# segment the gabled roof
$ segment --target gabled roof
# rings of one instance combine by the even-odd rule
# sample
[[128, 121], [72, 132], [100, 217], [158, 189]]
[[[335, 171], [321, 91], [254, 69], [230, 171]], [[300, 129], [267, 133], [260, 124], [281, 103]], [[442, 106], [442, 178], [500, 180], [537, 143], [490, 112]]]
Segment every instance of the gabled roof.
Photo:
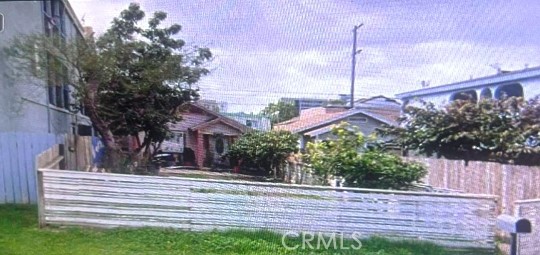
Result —
[[517, 81], [540, 76], [540, 67], [535, 67], [522, 70], [498, 74], [454, 83], [438, 86], [425, 88], [402, 93], [396, 95], [396, 97], [402, 99], [416, 97], [433, 94], [450, 92], [463, 90], [468, 89], [472, 89], [488, 85], [509, 83]]
[[348, 109], [344, 108], [334, 108], [330, 109], [322, 107], [314, 107], [316, 108], [311, 108], [301, 111], [299, 116], [287, 121], [280, 123], [276, 124], [274, 127], [275, 130], [284, 130], [289, 131], [295, 133], [303, 131], [307, 127], [317, 125], [330, 119], [334, 118], [343, 114]]
[[302, 111], [300, 116], [285, 122], [276, 125], [275, 130], [286, 130], [295, 133], [301, 133], [307, 131], [311, 131], [322, 128], [336, 122], [358, 114], [361, 114], [381, 122], [388, 125], [397, 125], [396, 120], [399, 115], [399, 111], [390, 117], [390, 114], [385, 115], [380, 113], [369, 111], [365, 109], [344, 109], [343, 111], [333, 112], [329, 112], [325, 114], [319, 114], [322, 112], [326, 112], [326, 109], [322, 107], [317, 107]]
[[397, 99], [388, 97], [383, 95], [377, 95], [379, 96], [375, 96], [367, 98], [362, 98], [358, 100], [355, 101], [355, 103], [365, 103], [371, 101], [373, 101], [379, 99], [384, 99], [385, 101], [392, 102], [396, 104], [400, 104]]
[[195, 103], [190, 103], [185, 106], [187, 109], [183, 110], [189, 112], [193, 110], [193, 109], [197, 109], [209, 115], [208, 118], [192, 117], [196, 114], [185, 114], [186, 118], [177, 123], [171, 123], [171, 129], [181, 129], [198, 130], [205, 127], [209, 125], [215, 124], [220, 122], [224, 124], [232, 127], [244, 133], [250, 130], [250, 128], [230, 118], [209, 109], [199, 104]]
[[314, 125], [304, 127], [302, 130], [297, 131], [297, 132], [301, 132], [307, 130], [330, 124], [355, 115], [360, 114], [367, 116], [371, 118], [379, 121], [385, 124], [392, 125], [396, 125], [396, 124], [395, 120], [390, 120], [379, 114], [374, 113], [361, 109], [351, 109], [339, 115], [328, 119], [322, 122], [318, 123]]
[[392, 125], [397, 125], [397, 119], [400, 117], [401, 113], [401, 108], [395, 109], [394, 110], [378, 108], [379, 109], [370, 108], [372, 109], [365, 109], [365, 111], [373, 116], [373, 118], [378, 119], [382, 119], [387, 120], [387, 124]]
[[334, 124], [330, 124], [322, 127], [305, 133], [304, 135], [312, 137], [316, 137], [316, 136], [330, 132], [334, 126]]
[[242, 132], [246, 132], [248, 128], [249, 127], [241, 127], [244, 125], [235, 125], [231, 123], [226, 122], [223, 118], [217, 118], [210, 121], [202, 123], [201, 124], [190, 128], [190, 130], [195, 130], [193, 131], [199, 130], [214, 124], [222, 123], [233, 128], [238, 130]]

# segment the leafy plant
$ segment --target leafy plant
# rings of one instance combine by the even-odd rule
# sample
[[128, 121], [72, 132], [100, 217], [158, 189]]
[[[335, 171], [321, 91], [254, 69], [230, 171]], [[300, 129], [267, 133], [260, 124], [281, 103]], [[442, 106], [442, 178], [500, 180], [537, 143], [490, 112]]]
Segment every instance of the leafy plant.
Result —
[[264, 115], [269, 116], [271, 120], [271, 123], [274, 124], [286, 121], [298, 116], [299, 116], [299, 111], [297, 107], [295, 105], [281, 101], [277, 103], [271, 103], [263, 109], [261, 113]]
[[337, 139], [318, 142], [311, 142], [307, 144], [307, 152], [306, 156], [307, 160], [311, 165], [315, 174], [320, 176], [325, 179], [331, 176], [340, 176], [344, 178], [346, 186], [370, 188], [393, 189], [406, 189], [413, 183], [418, 182], [427, 172], [421, 164], [405, 162], [398, 156], [388, 153], [376, 148], [367, 148], [366, 144], [367, 140], [357, 127], [345, 123], [341, 123], [333, 128], [332, 132]]
[[297, 151], [298, 139], [296, 135], [286, 131], [278, 131], [262, 132], [254, 131], [244, 135], [233, 144], [231, 146], [228, 153], [228, 156], [235, 160], [241, 161], [243, 166], [254, 166], [265, 171], [266, 173], [273, 172], [275, 178], [283, 178], [281, 169], [281, 166], [289, 155]]
[[400, 121], [401, 125], [397, 127], [386, 127], [378, 131], [383, 135], [393, 136], [395, 142], [409, 150], [414, 150], [421, 154], [429, 156], [434, 155], [451, 159], [494, 161], [505, 163], [532, 164], [538, 164], [537, 160], [532, 159], [540, 156], [539, 138], [540, 134], [540, 100], [536, 98], [526, 102], [521, 98], [513, 97], [501, 100], [483, 100], [478, 103], [467, 100], [457, 100], [442, 108], [437, 108], [431, 103], [421, 102], [421, 107], [411, 106], [406, 107]]

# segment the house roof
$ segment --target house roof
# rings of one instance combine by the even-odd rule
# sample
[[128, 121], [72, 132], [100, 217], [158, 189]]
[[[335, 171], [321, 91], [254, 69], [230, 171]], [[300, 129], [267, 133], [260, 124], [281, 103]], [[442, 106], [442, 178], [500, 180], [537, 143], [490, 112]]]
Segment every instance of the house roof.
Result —
[[221, 118], [217, 118], [210, 121], [202, 123], [201, 124], [190, 128], [192, 130], [198, 130], [203, 129], [206, 127], [220, 123], [222, 123], [224, 124], [240, 131], [243, 132], [247, 131], [247, 129], [245, 129], [236, 125], [232, 125], [229, 123], [228, 123]]
[[277, 124], [273, 129], [280, 130], [286, 130], [295, 133], [299, 133], [307, 131], [316, 133], [325, 131], [326, 129], [330, 129], [331, 124], [354, 115], [361, 114], [386, 124], [391, 125], [397, 125], [397, 118], [399, 117], [401, 109], [400, 104], [397, 100], [380, 95], [378, 96], [357, 100], [355, 108], [351, 109], [343, 107], [334, 107], [330, 108], [320, 107], [312, 108], [301, 111], [300, 116], [294, 118], [288, 121]]
[[459, 82], [438, 86], [425, 88], [407, 92], [401, 93], [396, 95], [396, 97], [402, 99], [416, 97], [433, 94], [441, 93], [464, 90], [465, 89], [472, 89], [485, 86], [489, 84], [503, 84], [540, 76], [540, 67], [535, 67], [522, 70], [503, 73]]
[[385, 101], [392, 102], [398, 104], [400, 104], [397, 99], [388, 97], [383, 95], [377, 95], [379, 96], [375, 96], [367, 98], [362, 98], [355, 101], [355, 103], [364, 103], [377, 100], [378, 99], [384, 99]]
[[316, 108], [311, 108], [301, 111], [300, 116], [296, 117], [292, 119], [275, 125], [274, 129], [279, 130], [284, 130], [289, 131], [295, 133], [300, 132], [311, 126], [315, 126], [341, 115], [348, 110], [345, 108], [334, 108], [314, 107]]
[[[389, 111], [384, 114], [382, 108], [380, 112], [374, 112], [370, 109], [362, 109], [358, 108], [350, 109], [343, 108], [328, 110], [328, 108], [320, 107], [312, 108], [301, 112], [300, 116], [297, 117], [285, 122], [276, 125], [275, 130], [286, 130], [295, 133], [301, 133], [305, 131], [313, 132], [315, 130], [323, 132], [325, 128], [333, 123], [354, 115], [361, 114], [386, 124], [391, 125], [397, 125], [396, 121], [399, 114], [399, 110], [395, 113], [390, 113]], [[323, 128], [323, 130], [319, 130], [319, 129]]]
[[322, 127], [318, 129], [316, 129], [312, 131], [306, 132], [305, 135], [313, 137], [330, 132], [334, 126], [334, 124], [330, 124]]
[[375, 109], [377, 108], [372, 108], [370, 109], [366, 109], [365, 111], [376, 119], [387, 120], [386, 123], [390, 125], [397, 125], [397, 119], [400, 117], [401, 113], [401, 108], [392, 110], [388, 109], [381, 108]]
[[[222, 123], [232, 127], [244, 133], [250, 130], [250, 128], [230, 118], [209, 109], [199, 104], [195, 103], [190, 103], [182, 116], [182, 120], [176, 123], [171, 123], [171, 130], [198, 130], [213, 124]], [[207, 114], [205, 116], [200, 114], [192, 113], [193, 109], [197, 109]]]

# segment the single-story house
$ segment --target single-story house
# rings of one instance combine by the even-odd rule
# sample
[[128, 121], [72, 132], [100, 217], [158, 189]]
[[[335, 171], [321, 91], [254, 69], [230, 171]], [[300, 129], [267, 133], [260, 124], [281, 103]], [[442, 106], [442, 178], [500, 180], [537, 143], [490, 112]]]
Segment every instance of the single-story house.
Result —
[[250, 128], [230, 118], [216, 112], [208, 109], [196, 103], [191, 103], [184, 106], [181, 113], [182, 121], [168, 124], [172, 133], [172, 138], [163, 143], [161, 149], [164, 152], [176, 152], [181, 154], [183, 165], [189, 165], [201, 167], [210, 167], [216, 162], [220, 162], [223, 155], [227, 153], [229, 146], [240, 136], [250, 130]]
[[355, 108], [340, 106], [336, 106], [318, 107], [302, 110], [299, 116], [292, 119], [275, 125], [273, 130], [285, 130], [300, 135], [299, 145], [300, 149], [304, 149], [308, 141], [321, 140], [332, 139], [331, 129], [334, 125], [342, 122], [346, 122], [359, 128], [361, 132], [367, 136], [383, 125], [397, 125], [397, 118], [400, 116], [401, 104], [396, 100], [382, 96], [370, 97], [372, 98], [361, 99], [355, 102]]

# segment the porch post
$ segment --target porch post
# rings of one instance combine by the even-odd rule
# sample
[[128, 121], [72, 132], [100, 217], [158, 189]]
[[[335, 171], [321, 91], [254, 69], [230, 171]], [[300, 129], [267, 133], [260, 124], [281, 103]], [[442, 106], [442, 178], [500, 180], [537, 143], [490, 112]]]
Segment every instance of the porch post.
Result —
[[205, 156], [204, 141], [203, 134], [199, 131], [198, 130], [196, 137], [197, 137], [196, 142], [197, 144], [195, 154], [196, 152], [196, 162], [198, 167], [201, 168], [203, 167], [204, 158]]

